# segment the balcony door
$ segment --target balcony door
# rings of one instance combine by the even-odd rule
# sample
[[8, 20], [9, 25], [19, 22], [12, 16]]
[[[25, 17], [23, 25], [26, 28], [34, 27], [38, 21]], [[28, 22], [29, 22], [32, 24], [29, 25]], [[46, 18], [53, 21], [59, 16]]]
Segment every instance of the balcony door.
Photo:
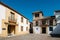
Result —
[[11, 18], [13, 21], [15, 16], [13, 15], [15, 14], [11, 12]]

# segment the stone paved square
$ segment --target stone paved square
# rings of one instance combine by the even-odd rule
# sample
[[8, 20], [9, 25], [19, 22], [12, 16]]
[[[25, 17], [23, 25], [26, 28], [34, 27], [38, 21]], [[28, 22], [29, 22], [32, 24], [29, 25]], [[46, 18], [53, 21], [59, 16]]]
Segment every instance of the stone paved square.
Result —
[[22, 35], [10, 37], [4, 38], [0, 38], [0, 40], [60, 40], [60, 38], [56, 37], [52, 37], [46, 34], [28, 34], [26, 35]]

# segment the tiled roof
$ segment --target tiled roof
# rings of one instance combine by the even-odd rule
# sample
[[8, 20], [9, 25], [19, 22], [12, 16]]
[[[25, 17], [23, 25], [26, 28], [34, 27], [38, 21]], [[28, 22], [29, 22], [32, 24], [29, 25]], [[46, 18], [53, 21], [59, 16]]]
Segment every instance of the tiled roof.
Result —
[[60, 10], [55, 10], [55, 12], [60, 12]]
[[40, 13], [43, 15], [43, 12], [41, 11], [36, 11], [31, 14]]

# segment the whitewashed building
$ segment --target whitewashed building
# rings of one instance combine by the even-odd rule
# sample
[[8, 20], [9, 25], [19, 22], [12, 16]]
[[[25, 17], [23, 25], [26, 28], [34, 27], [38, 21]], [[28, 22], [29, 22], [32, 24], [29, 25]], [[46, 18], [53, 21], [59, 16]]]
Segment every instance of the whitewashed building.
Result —
[[36, 34], [49, 34], [55, 29], [56, 25], [56, 21], [55, 16], [44, 17], [43, 12], [41, 11], [35, 11], [37, 12], [33, 12], [33, 32]]
[[54, 13], [56, 18], [56, 24], [57, 24], [55, 28], [51, 34], [51, 36], [60, 36], [60, 30], [59, 32], [60, 28], [60, 10], [56, 10]]
[[0, 3], [0, 36], [4, 37], [16, 35], [28, 34], [29, 33], [30, 23], [28, 19], [24, 16], [15, 10], [5, 4], [1, 2]]

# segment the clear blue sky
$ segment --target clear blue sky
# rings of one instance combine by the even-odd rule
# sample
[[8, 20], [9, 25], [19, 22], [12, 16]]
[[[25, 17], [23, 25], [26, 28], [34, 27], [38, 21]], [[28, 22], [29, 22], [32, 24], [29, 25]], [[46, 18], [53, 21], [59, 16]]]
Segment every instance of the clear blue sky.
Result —
[[32, 12], [38, 11], [42, 10], [40, 11], [43, 11], [44, 16], [53, 16], [54, 14], [54, 10], [60, 10], [60, 0], [0, 0], [9, 6], [16, 10], [26, 17], [31, 21], [32, 21]]

